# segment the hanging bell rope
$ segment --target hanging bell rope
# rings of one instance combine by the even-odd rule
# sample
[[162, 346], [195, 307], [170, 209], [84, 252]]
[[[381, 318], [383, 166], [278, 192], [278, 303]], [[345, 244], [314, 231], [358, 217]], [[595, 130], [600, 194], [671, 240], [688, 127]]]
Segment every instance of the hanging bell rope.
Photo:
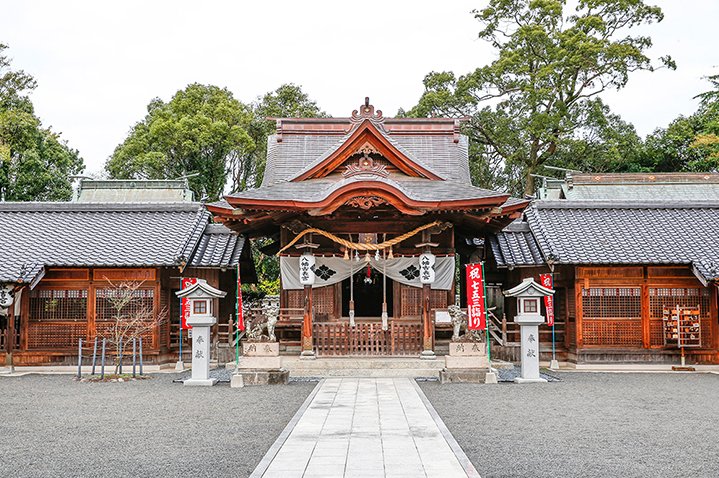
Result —
[[394, 246], [411, 237], [427, 229], [437, 226], [445, 226], [441, 228], [443, 229], [450, 226], [445, 225], [440, 221], [436, 221], [426, 224], [390, 240], [387, 240], [379, 244], [363, 243], [357, 243], [343, 239], [333, 234], [323, 230], [315, 228], [310, 228], [306, 229], [300, 233], [288, 244], [281, 249], [278, 253], [279, 254], [291, 247], [301, 239], [304, 235], [312, 233], [321, 235], [349, 249], [367, 251], [382, 250], [388, 247]]

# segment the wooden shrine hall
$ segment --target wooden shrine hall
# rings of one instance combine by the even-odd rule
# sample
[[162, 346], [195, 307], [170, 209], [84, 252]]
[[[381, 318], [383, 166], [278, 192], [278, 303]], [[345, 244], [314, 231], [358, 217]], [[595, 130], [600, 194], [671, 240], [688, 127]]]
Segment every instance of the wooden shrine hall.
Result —
[[459, 120], [434, 118], [386, 118], [366, 100], [349, 118], [276, 119], [276, 133], [268, 138], [268, 158], [261, 187], [225, 196], [224, 201], [206, 205], [217, 221], [248, 238], [268, 237], [275, 241], [262, 251], [279, 255], [281, 273], [280, 320], [277, 327], [288, 329], [280, 344], [300, 343], [302, 355], [434, 355], [434, 312], [453, 304], [461, 286], [456, 283], [458, 264], [469, 263], [476, 248], [466, 248], [467, 238], [482, 237], [487, 231], [498, 231], [520, 215], [528, 202], [511, 198], [506, 194], [478, 188], [471, 185], [468, 156], [468, 138], [459, 132]]

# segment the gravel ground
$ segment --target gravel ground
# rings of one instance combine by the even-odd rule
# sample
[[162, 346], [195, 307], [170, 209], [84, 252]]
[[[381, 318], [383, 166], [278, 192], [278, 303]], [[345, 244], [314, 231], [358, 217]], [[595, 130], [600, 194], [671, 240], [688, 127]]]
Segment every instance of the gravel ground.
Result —
[[501, 384], [494, 386], [466, 384], [442, 385], [430, 382], [421, 383], [420, 386], [483, 478], [496, 477], [645, 477], [670, 476], [719, 477], [719, 375], [701, 374], [621, 374], [565, 372], [556, 374], [562, 381], [543, 384]]
[[0, 476], [24, 477], [57, 476], [104, 476], [111, 477], [134, 476], [223, 476], [244, 477], [248, 476], [316, 384], [312, 383], [293, 383], [287, 386], [264, 386], [233, 389], [224, 383], [210, 388], [186, 387], [171, 381], [179, 375], [159, 374], [148, 380], [120, 383], [78, 383], [68, 375], [32, 375], [0, 378]]

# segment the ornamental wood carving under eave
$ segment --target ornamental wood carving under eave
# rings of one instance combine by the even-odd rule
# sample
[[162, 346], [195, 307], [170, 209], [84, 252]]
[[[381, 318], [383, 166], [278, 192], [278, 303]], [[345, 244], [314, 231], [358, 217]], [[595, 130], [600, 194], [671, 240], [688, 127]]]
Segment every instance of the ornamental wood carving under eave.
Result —
[[372, 153], [379, 154], [377, 150], [368, 142], [365, 142], [356, 152], [362, 155], [358, 159], [357, 163], [351, 163], [346, 166], [346, 169], [343, 173], [343, 177], [347, 178], [361, 174], [371, 174], [380, 176], [385, 178], [389, 176], [389, 172], [384, 164], [378, 163], [369, 155]]
[[366, 210], [383, 205], [390, 204], [382, 198], [375, 196], [359, 196], [351, 199], [345, 202], [345, 205]]

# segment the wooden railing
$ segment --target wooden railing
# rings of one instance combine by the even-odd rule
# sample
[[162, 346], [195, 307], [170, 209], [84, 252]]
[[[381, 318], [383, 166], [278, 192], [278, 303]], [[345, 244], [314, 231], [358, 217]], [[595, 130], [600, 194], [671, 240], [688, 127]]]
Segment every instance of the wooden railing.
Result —
[[314, 323], [313, 330], [315, 351], [318, 356], [346, 355], [415, 355], [421, 353], [422, 343], [422, 325], [418, 323], [391, 322], [388, 329], [384, 332], [380, 323], [357, 323], [353, 328], [346, 322]]

